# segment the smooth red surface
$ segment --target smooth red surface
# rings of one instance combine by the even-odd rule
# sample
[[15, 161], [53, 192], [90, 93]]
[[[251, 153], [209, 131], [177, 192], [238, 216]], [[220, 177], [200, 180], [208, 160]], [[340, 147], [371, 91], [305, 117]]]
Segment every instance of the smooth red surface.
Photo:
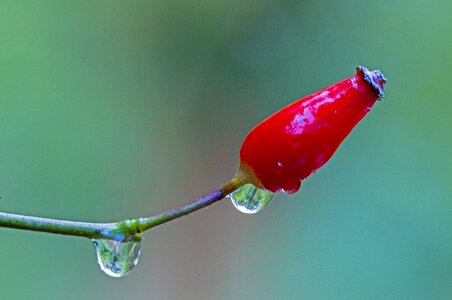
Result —
[[253, 170], [257, 178], [264, 188], [274, 192], [281, 191], [292, 194], [300, 189], [301, 181], [326, 163], [332, 156], [340, 144], [355, 126], [367, 113], [378, 98], [371, 86], [364, 80], [359, 73], [329, 87], [296, 101], [277, 112], [256, 126], [245, 139], [240, 152], [241, 162]]

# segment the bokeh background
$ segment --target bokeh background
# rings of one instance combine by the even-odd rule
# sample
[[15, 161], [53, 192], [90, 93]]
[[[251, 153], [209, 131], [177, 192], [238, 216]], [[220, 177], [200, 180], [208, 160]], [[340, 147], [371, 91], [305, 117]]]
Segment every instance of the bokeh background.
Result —
[[235, 173], [241, 141], [255, 124], [285, 104], [351, 75], [358, 64], [381, 69], [388, 79], [386, 96], [358, 126], [327, 165], [303, 183], [302, 191], [292, 196], [278, 196], [267, 209], [254, 216], [242, 215], [226, 200], [190, 216], [159, 227], [145, 235], [140, 263], [130, 275], [119, 280], [108, 277], [98, 269], [92, 244], [85, 239], [0, 229], [0, 299], [452, 299], [452, 141], [451, 136], [452, 2], [448, 0], [420, 1], [312, 1], [155, 0], [151, 1], [32, 1], [0, 0], [0, 211], [85, 221], [110, 221], [153, 214], [183, 204], [222, 185]]

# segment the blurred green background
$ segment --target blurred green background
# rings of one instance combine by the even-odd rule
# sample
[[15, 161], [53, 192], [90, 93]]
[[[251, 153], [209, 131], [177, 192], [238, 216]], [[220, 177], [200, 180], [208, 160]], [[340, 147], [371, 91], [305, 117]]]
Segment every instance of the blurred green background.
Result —
[[452, 36], [452, 1], [225, 1], [162, 0], [156, 1], [0, 1], [0, 211], [85, 221], [109, 221], [152, 214], [181, 205], [222, 185], [235, 173], [241, 142], [249, 130], [263, 118], [292, 101], [353, 74], [358, 64], [381, 69], [388, 79], [385, 99], [361, 122], [325, 167], [303, 183], [302, 191], [293, 196], [279, 196], [265, 211], [249, 217], [236, 211], [228, 200], [185, 218], [163, 225], [145, 235], [140, 263], [130, 275], [120, 280], [108, 277], [97, 267], [93, 245], [85, 239], [0, 229], [0, 299], [452, 299], [452, 140], [451, 104]]

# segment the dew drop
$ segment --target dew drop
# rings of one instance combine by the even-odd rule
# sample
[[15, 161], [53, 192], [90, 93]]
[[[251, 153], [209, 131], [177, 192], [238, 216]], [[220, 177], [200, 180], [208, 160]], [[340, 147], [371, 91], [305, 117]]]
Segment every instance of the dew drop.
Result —
[[260, 211], [267, 206], [272, 199], [275, 194], [271, 192], [263, 189], [260, 189], [251, 184], [246, 184], [241, 187], [233, 192], [229, 196], [234, 206], [241, 212], [247, 214], [254, 214]]
[[137, 264], [139, 259], [141, 243], [133, 241], [131, 242], [119, 242], [111, 240], [99, 239], [93, 239], [94, 244], [97, 256], [98, 263], [102, 271], [103, 271], [108, 275], [114, 277], [122, 277], [128, 274]]

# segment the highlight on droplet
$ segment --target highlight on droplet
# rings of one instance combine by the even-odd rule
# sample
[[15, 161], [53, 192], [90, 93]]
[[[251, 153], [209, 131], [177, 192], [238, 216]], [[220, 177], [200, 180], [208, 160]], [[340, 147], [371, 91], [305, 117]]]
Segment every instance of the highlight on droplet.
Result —
[[122, 277], [130, 273], [130, 272], [137, 264], [139, 259], [141, 247], [141, 243], [133, 241], [131, 242], [119, 242], [111, 240], [101, 239], [93, 239], [93, 243], [96, 251], [98, 263], [102, 271], [103, 271], [108, 275], [112, 277]]
[[247, 214], [254, 214], [260, 211], [266, 207], [274, 197], [274, 193], [266, 190], [255, 187], [253, 184], [245, 184], [230, 194], [228, 194], [234, 206], [241, 212]]

